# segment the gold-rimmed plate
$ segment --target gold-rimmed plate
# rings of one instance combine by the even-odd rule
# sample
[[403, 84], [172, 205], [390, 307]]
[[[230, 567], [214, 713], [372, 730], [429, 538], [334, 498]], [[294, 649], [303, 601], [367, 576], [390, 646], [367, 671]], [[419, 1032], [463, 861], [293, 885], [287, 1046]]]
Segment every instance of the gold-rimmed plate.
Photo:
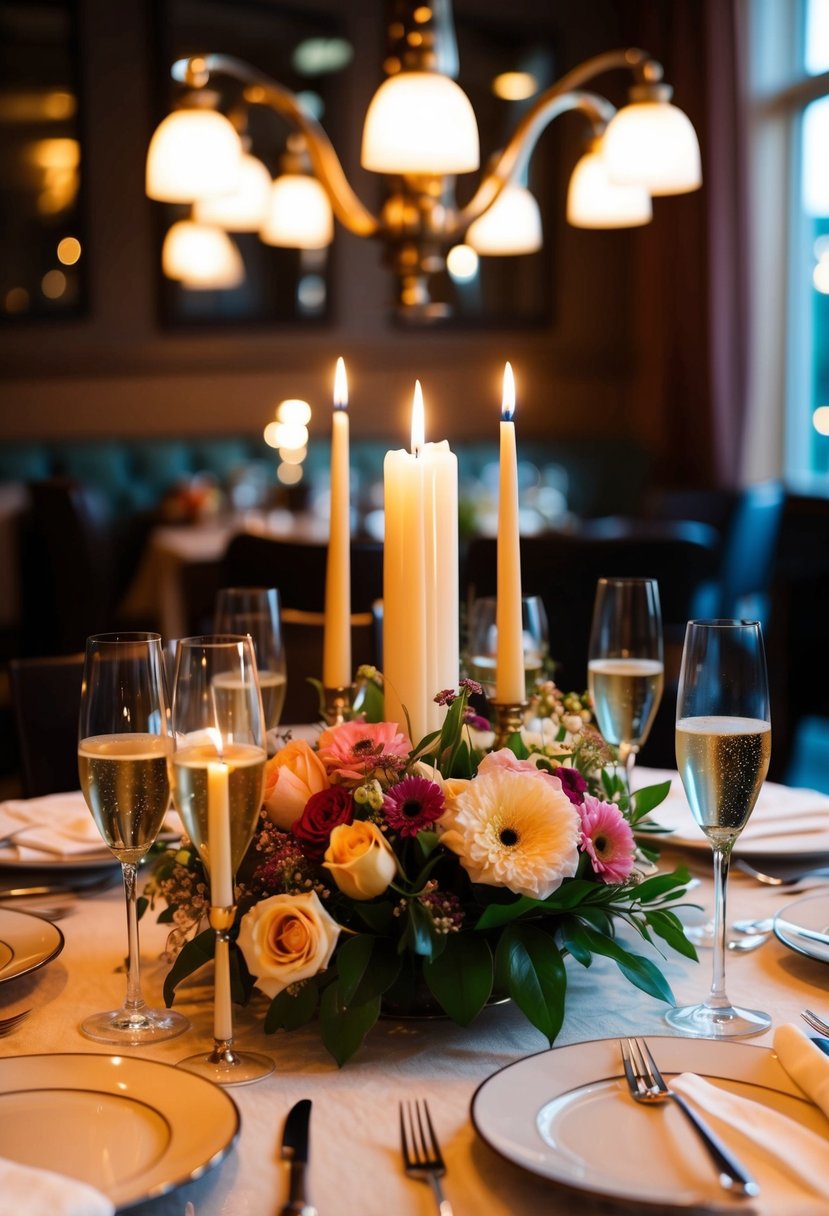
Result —
[[130, 1057], [80, 1053], [0, 1058], [0, 1156], [27, 1166], [44, 1168], [88, 1183], [107, 1195], [119, 1211], [161, 1195], [202, 1175], [226, 1156], [238, 1136], [240, 1124], [237, 1106], [221, 1087], [171, 1065]]
[[64, 947], [64, 937], [59, 928], [49, 920], [24, 912], [0, 907], [0, 984], [37, 970], [58, 956]]
[[[561, 1047], [526, 1058], [504, 1068], [482, 1084], [473, 1097], [471, 1111], [475, 1130], [490, 1147], [511, 1162], [568, 1190], [633, 1207], [636, 1211], [661, 1210], [732, 1210], [705, 1153], [675, 1108], [656, 1110], [636, 1104], [629, 1095], [623, 1073], [618, 1039], [605, 1039]], [[666, 1077], [690, 1071], [734, 1093], [782, 1113], [825, 1138], [829, 1138], [829, 1122], [788, 1077], [771, 1049], [741, 1043], [674, 1037], [647, 1036], [655, 1057]]]

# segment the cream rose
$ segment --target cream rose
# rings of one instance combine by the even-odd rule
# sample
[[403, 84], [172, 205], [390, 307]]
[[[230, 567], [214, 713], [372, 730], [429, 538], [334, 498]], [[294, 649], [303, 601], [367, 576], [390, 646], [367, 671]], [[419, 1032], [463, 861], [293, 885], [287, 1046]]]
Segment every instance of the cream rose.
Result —
[[356, 821], [350, 824], [341, 824], [333, 829], [323, 864], [331, 873], [339, 889], [348, 897], [357, 900], [367, 900], [384, 893], [397, 871], [397, 863], [393, 850], [384, 835], [374, 823], [363, 821]]
[[297, 895], [281, 894], [260, 901], [241, 920], [237, 942], [258, 988], [272, 998], [290, 985], [312, 977], [327, 967], [338, 939], [340, 928], [323, 906], [314, 891]]
[[268, 817], [280, 829], [289, 830], [296, 819], [301, 816], [309, 797], [331, 786], [324, 764], [305, 740], [293, 740], [286, 745], [267, 763], [263, 801]]

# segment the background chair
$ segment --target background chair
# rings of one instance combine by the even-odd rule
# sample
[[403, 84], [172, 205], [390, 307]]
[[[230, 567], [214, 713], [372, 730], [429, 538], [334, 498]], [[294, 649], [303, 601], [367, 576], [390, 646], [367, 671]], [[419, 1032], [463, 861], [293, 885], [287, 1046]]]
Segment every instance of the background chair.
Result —
[[9, 668], [13, 715], [18, 740], [23, 797], [33, 797], [79, 788], [77, 753], [79, 715], [84, 654], [10, 660]]
[[[522, 588], [525, 595], [540, 595], [549, 620], [550, 654], [557, 665], [554, 675], [557, 683], [564, 691], [586, 688], [589, 639], [597, 580], [604, 576], [656, 578], [659, 586], [665, 644], [665, 694], [650, 737], [644, 748], [644, 764], [674, 767], [674, 723], [676, 688], [685, 627], [698, 589], [716, 575], [717, 557], [710, 534], [695, 534], [684, 527], [644, 528], [640, 534], [631, 526], [619, 527], [615, 536], [580, 533], [549, 533], [521, 539]], [[494, 538], [473, 539], [468, 549], [465, 580], [467, 597], [496, 594], [497, 546]]]
[[[242, 533], [230, 540], [221, 568], [222, 586], [276, 586], [280, 593], [287, 672], [287, 688], [283, 722], [316, 722], [320, 716], [317, 692], [308, 682], [308, 676], [321, 680], [327, 547], [319, 544], [284, 541]], [[381, 660], [376, 648], [378, 625], [374, 605], [382, 598], [383, 576], [383, 545], [378, 542], [354, 542], [351, 547], [352, 633], [353, 669], [365, 663], [379, 664]]]

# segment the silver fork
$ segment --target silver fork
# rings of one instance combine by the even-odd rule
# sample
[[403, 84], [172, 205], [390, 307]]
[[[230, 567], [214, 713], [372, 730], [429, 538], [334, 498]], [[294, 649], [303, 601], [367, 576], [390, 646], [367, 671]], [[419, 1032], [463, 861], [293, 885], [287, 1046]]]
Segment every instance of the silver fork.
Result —
[[760, 1187], [748, 1170], [735, 1158], [681, 1095], [669, 1088], [655, 1062], [646, 1042], [641, 1039], [620, 1040], [623, 1065], [629, 1090], [635, 1101], [645, 1104], [659, 1104], [670, 1101], [675, 1102], [693, 1125], [717, 1169], [721, 1186], [737, 1196], [756, 1197], [760, 1192]]
[[817, 1014], [810, 1010], [804, 1009], [800, 1015], [807, 1024], [822, 1035], [829, 1036], [829, 1023], [820, 1018]]
[[433, 1189], [440, 1216], [453, 1216], [451, 1204], [444, 1196], [439, 1179], [446, 1174], [445, 1165], [431, 1119], [426, 1101], [400, 1102], [400, 1126], [402, 1153], [405, 1172], [408, 1176], [428, 1181]]
[[0, 1038], [10, 1035], [33, 1011], [29, 1009], [0, 1020]]

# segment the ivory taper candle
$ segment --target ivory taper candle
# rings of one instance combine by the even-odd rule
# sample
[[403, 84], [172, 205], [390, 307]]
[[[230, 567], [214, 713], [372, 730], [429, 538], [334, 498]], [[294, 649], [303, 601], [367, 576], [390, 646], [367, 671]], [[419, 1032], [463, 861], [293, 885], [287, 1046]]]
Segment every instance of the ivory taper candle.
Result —
[[521, 703], [526, 697], [523, 644], [518, 477], [516, 439], [513, 418], [515, 406], [515, 386], [511, 365], [507, 361], [504, 372], [502, 410], [500, 429], [500, 464], [497, 551], [497, 596], [496, 619], [497, 633], [495, 702], [503, 704]]
[[336, 368], [331, 441], [330, 498], [330, 519], [326, 577], [323, 650], [323, 685], [327, 688], [344, 688], [352, 683], [351, 623], [349, 441], [348, 392], [344, 361], [339, 357]]

